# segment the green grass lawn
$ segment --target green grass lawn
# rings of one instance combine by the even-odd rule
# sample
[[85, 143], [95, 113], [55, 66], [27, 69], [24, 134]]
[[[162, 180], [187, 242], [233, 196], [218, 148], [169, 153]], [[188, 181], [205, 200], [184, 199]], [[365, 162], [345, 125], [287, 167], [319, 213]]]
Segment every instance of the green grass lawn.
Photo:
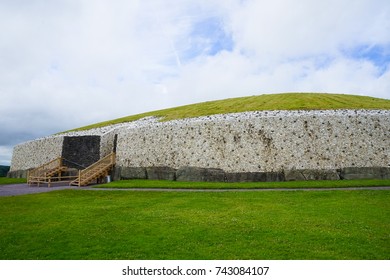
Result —
[[0, 186], [3, 185], [11, 184], [15, 184], [26, 183], [27, 181], [26, 179], [22, 178], [14, 178], [0, 177]]
[[285, 192], [224, 192], [220, 193], [150, 192], [68, 190], [13, 197], [0, 197], [0, 259], [222, 259], [390, 259], [390, 191], [363, 190], [359, 191]]
[[241, 182], [237, 183], [215, 182], [183, 182], [177, 181], [155, 180], [128, 180], [114, 181], [110, 183], [96, 186], [98, 188], [157, 188], [180, 189], [251, 189], [284, 188], [335, 188], [358, 187], [390, 186], [390, 180], [383, 180], [369, 179], [367, 180], [345, 180], [323, 181], [299, 181], [277, 182]]
[[72, 130], [72, 131], [85, 130], [115, 124], [134, 121], [145, 117], [152, 116], [161, 117], [163, 121], [219, 114], [234, 113], [250, 111], [277, 110], [323, 110], [346, 109], [390, 109], [390, 100], [363, 96], [340, 94], [310, 93], [284, 93], [282, 94], [265, 94], [261, 95], [227, 99], [193, 104], [172, 108], [149, 112], [125, 117], [94, 124]]

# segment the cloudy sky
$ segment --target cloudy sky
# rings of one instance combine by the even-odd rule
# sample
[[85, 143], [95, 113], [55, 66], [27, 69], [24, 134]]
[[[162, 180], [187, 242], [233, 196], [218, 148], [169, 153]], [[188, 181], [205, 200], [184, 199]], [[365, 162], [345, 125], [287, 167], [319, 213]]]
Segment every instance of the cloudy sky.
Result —
[[129, 0], [0, 0], [0, 164], [9, 164], [13, 146], [19, 143], [73, 128], [105, 120], [163, 108], [211, 100], [268, 93], [291, 92], [325, 92], [359, 94], [390, 99], [390, 2], [386, 0]]

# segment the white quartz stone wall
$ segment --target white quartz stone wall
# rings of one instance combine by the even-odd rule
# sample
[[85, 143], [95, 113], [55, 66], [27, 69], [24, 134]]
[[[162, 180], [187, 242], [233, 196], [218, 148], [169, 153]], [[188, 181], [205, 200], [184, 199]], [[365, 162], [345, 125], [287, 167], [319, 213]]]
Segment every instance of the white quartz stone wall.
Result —
[[37, 167], [57, 158], [61, 156], [62, 152], [62, 148], [64, 137], [62, 136], [55, 137], [44, 138], [33, 141], [28, 142], [15, 146], [13, 153], [12, 162], [10, 171], [26, 170], [28, 169]]
[[220, 115], [159, 123], [155, 122], [145, 126], [123, 129], [118, 137], [117, 158], [117, 166], [129, 167], [166, 166], [176, 168], [184, 166], [192, 166], [208, 168], [221, 168], [227, 172], [251, 172], [278, 171], [296, 169], [334, 169], [353, 166], [357, 167], [390, 166], [390, 111], [346, 110], [336, 110], [334, 111], [286, 111], [252, 112], [224, 115]]
[[346, 167], [390, 167], [390, 110], [328, 110], [326, 111], [273, 111], [251, 112], [204, 117], [166, 122], [159, 122], [154, 118], [146, 118], [138, 121], [79, 132], [73, 132], [49, 137], [21, 144], [14, 148], [11, 171], [24, 170], [39, 166], [62, 155], [63, 136], [101, 135], [100, 158], [112, 151], [115, 134], [118, 134], [117, 153], [117, 166], [128, 167], [166, 166], [174, 168], [189, 166], [208, 168], [220, 168], [227, 172], [252, 172], [279, 171], [297, 169], [334, 169]]
[[[120, 133], [128, 128], [132, 128], [135, 129], [146, 126], [149, 127], [154, 125], [159, 122], [156, 118], [152, 117], [147, 117], [140, 120], [132, 122], [118, 124], [96, 129], [91, 129], [93, 130], [78, 132], [81, 134], [85, 135], [89, 133], [93, 133], [97, 135], [101, 135], [100, 150], [100, 159], [112, 152], [114, 148], [115, 135]], [[77, 131], [74, 135], [72, 132], [72, 136], [78, 136]]]
[[100, 158], [102, 158], [109, 154], [113, 151], [114, 145], [114, 143], [115, 131], [111, 131], [101, 136], [100, 147]]
[[14, 147], [10, 172], [15, 171], [26, 170], [40, 166], [62, 155], [64, 138], [66, 136], [72, 137], [83, 136], [100, 136], [100, 159], [113, 151], [114, 141], [115, 134], [119, 133], [125, 128], [136, 128], [145, 126], [149, 126], [157, 122], [157, 119], [148, 117], [135, 122], [118, 124], [89, 130], [68, 132], [62, 134], [54, 135], [31, 141], [20, 144]]

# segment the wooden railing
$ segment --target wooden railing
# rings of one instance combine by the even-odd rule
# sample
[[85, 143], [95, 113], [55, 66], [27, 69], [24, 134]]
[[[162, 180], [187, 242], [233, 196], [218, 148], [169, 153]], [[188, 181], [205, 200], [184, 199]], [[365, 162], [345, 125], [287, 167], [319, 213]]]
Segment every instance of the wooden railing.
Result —
[[56, 181], [60, 181], [66, 178], [63, 176], [61, 176], [63, 172], [67, 170], [67, 167], [62, 165], [63, 161], [63, 157], [59, 157], [55, 159], [36, 168], [28, 172], [27, 181], [28, 185], [37, 184], [38, 186], [41, 184], [46, 184], [50, 187], [52, 182]]
[[115, 164], [115, 153], [110, 153], [110, 154], [104, 157], [95, 163], [86, 168], [86, 169], [79, 171], [79, 175], [77, 179], [73, 180], [70, 184], [70, 185], [79, 186], [84, 186], [89, 184], [95, 180], [97, 180], [104, 177], [108, 175], [112, 168]]

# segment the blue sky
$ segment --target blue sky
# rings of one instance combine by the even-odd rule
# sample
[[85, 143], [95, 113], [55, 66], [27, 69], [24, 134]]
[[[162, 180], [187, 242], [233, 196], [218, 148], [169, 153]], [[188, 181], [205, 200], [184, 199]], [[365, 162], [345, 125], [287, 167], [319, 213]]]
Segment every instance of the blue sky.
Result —
[[0, 164], [10, 164], [13, 145], [65, 130], [105, 120], [163, 108], [211, 100], [268, 93], [291, 92], [325, 92], [359, 94], [390, 99], [390, 4], [388, 0], [326, 0], [322, 1], [300, 0], [188, 0], [184, 1], [164, 0], [137, 1], [79, 0], [58, 1], [18, 0], [2, 0], [0, 4], [0, 111]]
[[220, 18], [216, 17], [211, 17], [209, 18], [205, 18], [198, 22], [195, 22], [189, 35], [188, 49], [185, 54], [186, 60], [190, 60], [199, 56], [213, 56], [217, 54], [222, 51], [232, 52], [234, 44], [231, 33], [225, 30]]
[[390, 65], [390, 45], [359, 45], [354, 47], [351, 49], [345, 50], [344, 53], [345, 56], [355, 60], [368, 61], [373, 63], [378, 69], [380, 75], [384, 74], [388, 69]]

